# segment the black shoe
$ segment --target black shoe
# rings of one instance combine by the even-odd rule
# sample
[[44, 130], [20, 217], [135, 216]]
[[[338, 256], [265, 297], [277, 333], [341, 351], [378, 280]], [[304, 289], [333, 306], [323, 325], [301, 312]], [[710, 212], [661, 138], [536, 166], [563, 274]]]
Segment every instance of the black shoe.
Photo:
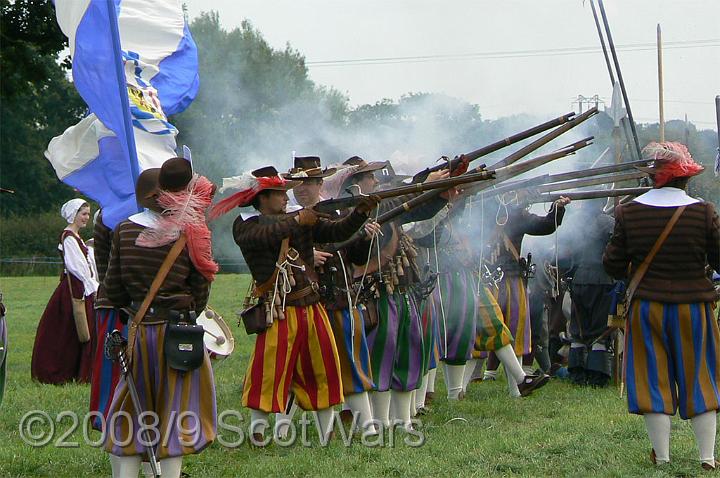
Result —
[[539, 375], [527, 375], [522, 383], [518, 384], [518, 388], [520, 392], [521, 396], [525, 397], [531, 394], [535, 390], [540, 388], [546, 384], [550, 378], [549, 375], [543, 373]]
[[569, 373], [569, 377], [571, 382], [576, 385], [583, 386], [587, 385], [587, 377], [585, 369], [580, 367], [574, 367], [568, 369]]
[[588, 370], [586, 373], [587, 386], [588, 385], [594, 388], [603, 388], [609, 385], [611, 377], [602, 373]]

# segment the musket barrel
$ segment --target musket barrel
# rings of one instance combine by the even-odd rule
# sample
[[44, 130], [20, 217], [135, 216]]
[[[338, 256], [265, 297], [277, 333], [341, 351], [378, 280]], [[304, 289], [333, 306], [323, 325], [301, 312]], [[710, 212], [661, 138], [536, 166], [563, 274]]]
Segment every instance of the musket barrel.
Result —
[[572, 120], [576, 113], [570, 112], [566, 114], [529, 129], [513, 135], [474, 151], [463, 155], [471, 161], [478, 158], [499, 150], [503, 148], [529, 138], [547, 130], [564, 124]]
[[[462, 155], [471, 162], [479, 158], [497, 151], [501, 149], [534, 136], [547, 130], [564, 124], [572, 120], [576, 112], [571, 112], [521, 132], [515, 134], [468, 153]], [[443, 163], [426, 169], [416, 174], [413, 179], [413, 182], [423, 182], [429, 173], [447, 168], [449, 163]], [[459, 162], [460, 156], [456, 156], [453, 160], [449, 161], [451, 169]]]
[[542, 185], [535, 188], [535, 191], [539, 193], [568, 189], [572, 189], [602, 184], [606, 184], [638, 179], [646, 176], [646, 173], [639, 171], [626, 173], [609, 175], [576, 180], [560, 182]]
[[[567, 156], [573, 154], [580, 149], [590, 145], [593, 137], [589, 137], [582, 140], [562, 148], [558, 151], [534, 158], [530, 160], [501, 168], [496, 170], [496, 179], [490, 182], [474, 186], [463, 194], [468, 195], [472, 195], [489, 189], [500, 183], [504, 183], [503, 186], [511, 186], [504, 191], [515, 190], [524, 187], [515, 184], [523, 181], [514, 182], [513, 185], [505, 183], [506, 180], [524, 173], [553, 161]], [[489, 194], [493, 196], [503, 193], [496, 193], [497, 189]], [[543, 183], [549, 182], [549, 180], [545, 180]]]
[[492, 165], [493, 169], [498, 169], [509, 165], [530, 153], [545, 145], [576, 126], [598, 113], [598, 109], [593, 107], [547, 134], [541, 137], [500, 161]]
[[[597, 108], [592, 108], [584, 113], [574, 118], [563, 125], [526, 146], [499, 162], [495, 164], [493, 169], [497, 170], [501, 167], [507, 166], [539, 148], [593, 116], [598, 112]], [[382, 223], [392, 219], [409, 210], [441, 194], [442, 190], [433, 190], [422, 194], [383, 214], [378, 218], [378, 222]], [[493, 180], [481, 185], [479, 190], [489, 187], [497, 183]], [[560, 150], [564, 156], [571, 153]], [[557, 152], [552, 154], [561, 154]]]
[[[375, 192], [374, 194], [383, 199], [401, 196], [409, 194], [441, 189], [443, 190], [467, 183], [492, 179], [494, 176], [494, 171], [479, 171], [462, 175], [456, 177], [423, 183], [418, 183]], [[314, 206], [315, 210], [325, 213], [354, 206], [362, 196], [351, 196], [349, 197], [325, 200], [320, 202]]]
[[565, 192], [545, 194], [541, 194], [530, 196], [526, 199], [530, 203], [535, 203], [554, 202], [562, 197], [566, 197], [574, 201], [579, 200], [625, 196], [637, 196], [645, 193], [653, 188], [647, 187], [641, 187], [639, 188], [626, 188], [599, 190], [572, 192]]
[[[650, 160], [639, 160], [641, 161], [636, 161], [607, 166], [599, 167], [585, 170], [573, 171], [551, 175], [550, 174], [546, 183], [552, 183], [577, 179], [587, 178], [604, 174], [614, 173], [632, 169], [636, 166], [642, 166], [647, 164]], [[507, 183], [508, 187], [514, 183]]]

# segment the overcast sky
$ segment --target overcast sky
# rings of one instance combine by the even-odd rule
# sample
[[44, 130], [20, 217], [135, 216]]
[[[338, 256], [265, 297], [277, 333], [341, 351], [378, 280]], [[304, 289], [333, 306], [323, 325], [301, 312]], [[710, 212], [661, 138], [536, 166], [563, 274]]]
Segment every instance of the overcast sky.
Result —
[[[485, 119], [518, 113], [559, 114], [571, 110], [574, 97], [598, 95], [609, 103], [612, 90], [589, 4], [578, 0], [186, 0], [191, 20], [202, 11], [218, 10], [222, 26], [230, 30], [247, 17], [273, 47], [283, 48], [287, 42], [306, 56], [311, 78], [318, 84], [331, 86], [346, 94], [353, 105], [375, 102], [383, 98], [397, 98], [408, 92], [440, 92], [478, 104]], [[720, 0], [605, 0], [605, 4], [635, 119], [639, 122], [658, 122], [658, 100], [656, 26], [660, 22], [664, 36], [665, 120], [683, 118], [685, 114], [701, 128], [716, 128], [714, 98], [720, 94]]]

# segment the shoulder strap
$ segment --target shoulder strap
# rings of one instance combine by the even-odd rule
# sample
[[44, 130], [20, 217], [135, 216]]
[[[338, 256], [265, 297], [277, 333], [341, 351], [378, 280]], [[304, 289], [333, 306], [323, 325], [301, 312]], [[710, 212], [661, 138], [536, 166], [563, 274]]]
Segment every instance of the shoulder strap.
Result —
[[504, 230], [501, 232], [506, 249], [512, 254], [515, 259], [519, 261], [520, 257], [519, 253], [517, 249], [512, 242], [509, 237], [505, 232]]
[[183, 232], [176, 241], [163, 262], [154, 279], [142, 303], [137, 312], [132, 319], [128, 332], [128, 349], [127, 353], [128, 361], [132, 360], [135, 337], [137, 332], [137, 328], [145, 315], [171, 268], [179, 255], [185, 246], [187, 239]]
[[253, 293], [253, 297], [259, 298], [267, 292], [273, 287], [279, 271], [277, 265], [283, 262], [288, 252], [289, 248], [289, 244], [290, 238], [286, 236], [283, 240], [280, 247], [280, 250], [275, 268], [270, 278], [263, 283], [255, 286]]
[[628, 307], [636, 290], [655, 256], [669, 235], [679, 218], [686, 208], [686, 206], [680, 206], [675, 212], [668, 222], [652, 248], [633, 276], [627, 290], [627, 295], [626, 293]]

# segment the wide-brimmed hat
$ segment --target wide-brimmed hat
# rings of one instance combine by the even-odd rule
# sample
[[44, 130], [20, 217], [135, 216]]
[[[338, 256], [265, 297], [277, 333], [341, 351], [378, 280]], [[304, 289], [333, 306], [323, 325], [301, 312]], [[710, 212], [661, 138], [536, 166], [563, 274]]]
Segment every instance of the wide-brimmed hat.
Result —
[[212, 220], [224, 214], [237, 207], [246, 207], [251, 205], [256, 196], [262, 191], [266, 190], [287, 191], [300, 184], [300, 181], [288, 180], [280, 176], [275, 167], [271, 166], [266, 166], [250, 172], [246, 172], [238, 176], [223, 179], [222, 187], [218, 190], [222, 193], [229, 189], [235, 189], [239, 191], [212, 206], [208, 217]]
[[155, 197], [160, 188], [159, 183], [159, 177], [161, 168], [150, 168], [145, 170], [139, 175], [136, 183], [135, 192], [138, 204], [145, 208], [151, 209], [157, 206]]
[[400, 186], [406, 184], [412, 176], [400, 174], [397, 174], [392, 165], [388, 162], [385, 167], [380, 171], [382, 172], [376, 175], [379, 182], [379, 186], [382, 190], [382, 188], [387, 188]]
[[[274, 181], [261, 181], [259, 192], [262, 190], [270, 190], [287, 191], [300, 184], [300, 181], [294, 180], [289, 180], [283, 176], [272, 166], [266, 166], [252, 171], [250, 174], [256, 178], [265, 178], [272, 179], [279, 178], [283, 180], [282, 182]], [[223, 179], [223, 188], [221, 188], [221, 193], [226, 186], [225, 179]]]
[[335, 173], [338, 169], [334, 168], [328, 168], [322, 169], [320, 157], [315, 156], [307, 156], [303, 157], [294, 157], [294, 167], [282, 176], [287, 179], [300, 181], [312, 179], [321, 179], [329, 176]]
[[377, 171], [385, 168], [389, 165], [388, 161], [383, 161], [369, 162], [369, 163], [362, 158], [358, 156], [353, 156], [345, 161], [343, 164], [349, 166], [355, 166], [356, 168], [352, 173], [353, 176], [358, 174]]
[[636, 166], [635, 168], [653, 176], [653, 181], [656, 187], [661, 187], [675, 179], [694, 176], [704, 172], [704, 167], [695, 161], [692, 157], [686, 146], [678, 142], [651, 142], [642, 150], [643, 158], [651, 161], [650, 165], [646, 167]]

